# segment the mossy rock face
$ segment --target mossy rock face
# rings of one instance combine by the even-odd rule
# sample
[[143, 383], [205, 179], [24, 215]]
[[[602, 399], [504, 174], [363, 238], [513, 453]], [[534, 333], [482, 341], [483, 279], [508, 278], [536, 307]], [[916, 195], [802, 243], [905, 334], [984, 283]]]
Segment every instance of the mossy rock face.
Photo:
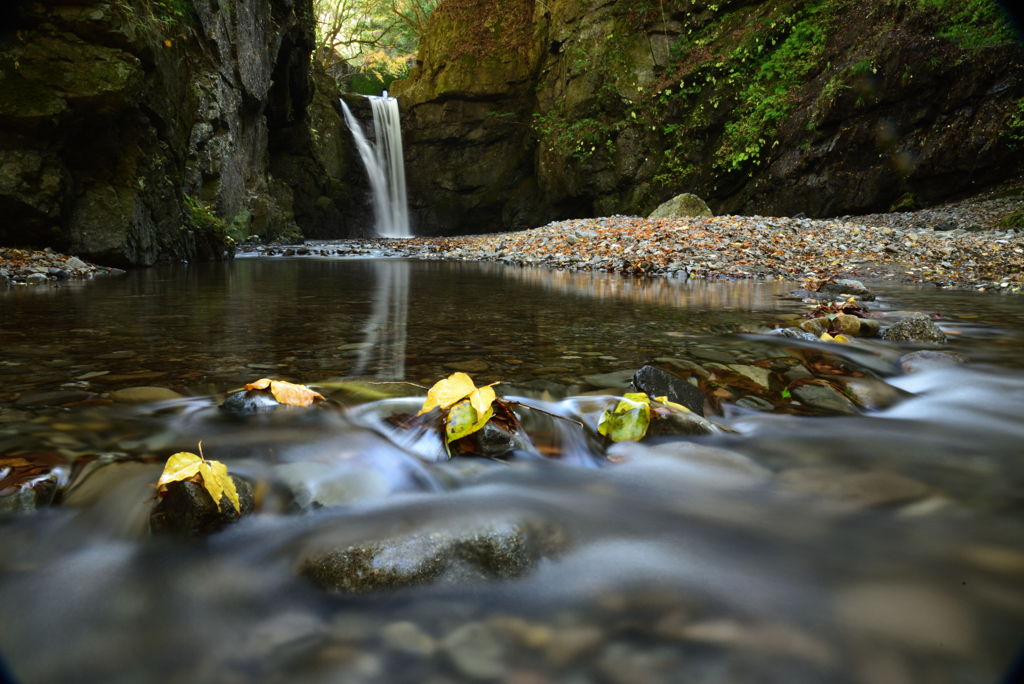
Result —
[[686, 193], [674, 197], [661, 205], [650, 214], [649, 218], [710, 217], [714, 215], [704, 201], [695, 195]]
[[[919, 207], [1010, 179], [1018, 167], [1012, 116], [1024, 96], [1019, 51], [999, 21], [972, 19], [979, 3], [933, 3], [910, 13], [882, 0], [742, 1], [699, 6], [664, 2], [665, 16], [657, 3], [595, 0], [550, 0], [534, 17], [535, 49], [513, 66], [503, 55], [490, 62], [445, 59], [466, 37], [453, 22], [435, 22], [421, 46], [420, 64], [406, 81], [392, 85], [408, 114], [407, 154], [413, 204], [441, 233], [486, 232], [519, 227], [525, 211], [484, 212], [483, 197], [511, 200], [526, 179], [533, 179], [540, 191], [531, 218], [534, 224], [597, 213], [642, 214], [683, 191], [701, 196], [716, 213], [829, 216], [886, 211], [902, 192], [912, 192]], [[485, 113], [515, 113], [521, 129], [480, 131]], [[484, 170], [475, 186], [460, 182], [456, 166]], [[641, 199], [633, 189], [645, 183], [650, 190]], [[524, 122], [532, 122], [532, 135], [523, 135]], [[510, 153], [524, 164], [508, 164]]]
[[[187, 13], [170, 19], [156, 3], [134, 0], [115, 3], [77, 0], [70, 2], [22, 3], [24, 9], [12, 14], [19, 40], [0, 43], [0, 213], [10, 220], [0, 225], [0, 242], [72, 251], [108, 265], [148, 265], [162, 262], [215, 260], [232, 256], [231, 239], [245, 236], [254, 217], [261, 235], [331, 225], [336, 217], [358, 214], [347, 176], [360, 171], [345, 148], [338, 114], [328, 88], [315, 104], [310, 59], [314, 45], [312, 0], [267, 3], [238, 0], [175, 0], [175, 6], [187, 7]], [[285, 165], [305, 172], [275, 179], [271, 168], [284, 156]], [[210, 216], [197, 216], [184, 198], [197, 198]]]

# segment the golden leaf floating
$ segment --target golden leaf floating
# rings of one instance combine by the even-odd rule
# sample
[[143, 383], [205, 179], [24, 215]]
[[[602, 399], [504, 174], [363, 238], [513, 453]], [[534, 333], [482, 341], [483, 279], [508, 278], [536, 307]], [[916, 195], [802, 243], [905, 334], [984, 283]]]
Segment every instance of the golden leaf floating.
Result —
[[264, 378], [252, 383], [245, 385], [244, 389], [249, 391], [256, 390], [265, 390], [269, 388], [270, 392], [279, 403], [288, 405], [304, 407], [309, 406], [316, 401], [326, 401], [323, 396], [303, 385], [298, 385], [286, 382]]
[[221, 499], [225, 495], [240, 515], [240, 503], [236, 488], [224, 464], [217, 461], [207, 461], [202, 456], [187, 452], [179, 452], [169, 458], [157, 484], [158, 496], [167, 485], [175, 481], [194, 480], [198, 475], [199, 481], [209, 493], [219, 510], [222, 510]]
[[851, 343], [851, 340], [847, 337], [841, 334], [837, 334], [834, 336], [826, 332], [821, 335], [819, 339], [822, 341], [828, 342]]

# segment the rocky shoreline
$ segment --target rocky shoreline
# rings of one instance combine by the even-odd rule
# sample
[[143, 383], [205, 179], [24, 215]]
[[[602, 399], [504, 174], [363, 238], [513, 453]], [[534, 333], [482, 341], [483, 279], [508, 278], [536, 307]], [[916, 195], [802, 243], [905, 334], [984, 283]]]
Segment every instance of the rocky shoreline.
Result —
[[377, 254], [427, 259], [500, 262], [520, 266], [540, 266], [567, 270], [615, 272], [628, 275], [715, 279], [756, 278], [797, 281], [807, 278], [856, 278], [869, 283], [914, 283], [945, 288], [1019, 293], [1024, 291], [1024, 228], [1005, 228], [999, 224], [1024, 209], [1024, 197], [1004, 191], [924, 210], [820, 220], [797, 217], [728, 216], [657, 219], [619, 216], [561, 221], [519, 232], [471, 236], [400, 239], [381, 238], [340, 242], [308, 242], [302, 246], [243, 246], [241, 252], [259, 256], [355, 256]]
[[77, 278], [90, 278], [97, 276], [124, 274], [123, 270], [94, 264], [74, 256], [63, 255], [49, 248], [39, 251], [24, 249], [0, 249], [0, 283], [10, 282], [16, 285], [56, 285], [61, 281]]

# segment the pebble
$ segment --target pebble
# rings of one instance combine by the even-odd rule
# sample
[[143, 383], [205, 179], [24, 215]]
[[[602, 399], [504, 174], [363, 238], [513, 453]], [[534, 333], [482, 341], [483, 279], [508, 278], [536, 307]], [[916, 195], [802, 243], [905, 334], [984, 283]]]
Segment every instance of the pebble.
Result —
[[407, 621], [401, 621], [386, 625], [382, 631], [381, 635], [385, 645], [394, 650], [419, 656], [428, 657], [434, 654], [438, 647], [437, 641], [425, 633], [414, 623]]
[[27, 394], [20, 397], [14, 403], [15, 407], [20, 408], [24, 408], [34, 406], [59, 406], [86, 400], [93, 396], [91, 393], [83, 391], [54, 391], [50, 392], [44, 392]]
[[507, 675], [508, 668], [504, 661], [505, 657], [504, 648], [494, 633], [485, 623], [471, 622], [456, 629], [444, 637], [440, 644], [440, 648], [450, 659], [458, 671], [464, 676], [477, 680], [497, 679]]
[[927, 350], [921, 350], [902, 356], [899, 361], [899, 365], [902, 371], [907, 375], [957, 366], [968, 362], [968, 358], [959, 353]]

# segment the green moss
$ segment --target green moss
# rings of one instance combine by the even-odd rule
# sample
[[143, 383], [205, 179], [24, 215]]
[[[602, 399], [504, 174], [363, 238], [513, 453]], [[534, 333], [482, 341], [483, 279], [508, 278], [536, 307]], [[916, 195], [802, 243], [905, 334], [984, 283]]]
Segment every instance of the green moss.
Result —
[[1014, 228], [1019, 229], [1024, 228], [1024, 210], [1019, 210], [999, 221], [998, 226], [1005, 228]]
[[984, 48], [1011, 42], [1014, 38], [1012, 27], [1004, 11], [992, 0], [919, 0], [919, 7], [936, 11], [941, 15], [940, 25], [937, 36], [968, 48]]
[[217, 217], [209, 206], [205, 206], [193, 198], [186, 194], [184, 200], [189, 219], [193, 228], [213, 236], [218, 240], [227, 244], [242, 242], [249, 236], [248, 229], [251, 216], [248, 210], [244, 209], [229, 221]]
[[890, 208], [889, 213], [906, 212], [911, 212], [916, 210], [916, 196], [912, 193], [908, 192], [901, 196]]

